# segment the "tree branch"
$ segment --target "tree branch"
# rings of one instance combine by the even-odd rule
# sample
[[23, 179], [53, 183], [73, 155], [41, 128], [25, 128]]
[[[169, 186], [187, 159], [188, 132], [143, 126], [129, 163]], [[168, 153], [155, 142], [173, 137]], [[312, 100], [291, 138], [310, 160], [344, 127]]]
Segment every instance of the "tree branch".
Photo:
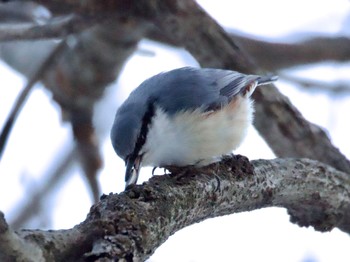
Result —
[[330, 95], [337, 96], [341, 97], [349, 95], [350, 91], [350, 82], [345, 80], [341, 81], [341, 80], [329, 82], [322, 81], [320, 80], [316, 80], [305, 78], [294, 76], [285, 73], [283, 74], [283, 73], [278, 75], [283, 78], [283, 80], [290, 82], [295, 85], [300, 87], [310, 92], [320, 92], [327, 93]]
[[0, 41], [2, 42], [18, 40], [34, 40], [38, 39], [43, 40], [43, 39], [62, 38], [67, 36], [70, 34], [78, 33], [96, 24], [98, 19], [92, 17], [90, 18], [84, 18], [77, 16], [68, 16], [54, 19], [48, 21], [44, 24], [27, 23], [3, 24], [0, 27]]
[[0, 210], [0, 260], [3, 261], [44, 261], [42, 251], [40, 247], [34, 245], [20, 237], [13, 231], [9, 228], [5, 220], [4, 214]]
[[250, 162], [244, 157], [236, 156], [232, 157], [225, 157], [222, 161], [200, 169], [188, 168], [171, 168], [171, 175], [155, 176], [142, 186], [136, 186], [131, 189], [120, 194], [102, 196], [101, 201], [92, 207], [85, 221], [69, 230], [48, 231], [26, 230], [17, 232], [18, 237], [35, 245], [40, 249], [48, 261], [59, 261], [91, 259], [107, 258], [118, 261], [144, 261], [171, 235], [180, 229], [208, 218], [273, 206], [286, 207], [291, 217], [291, 221], [303, 226], [311, 226], [320, 231], [328, 231], [335, 227], [350, 233], [350, 176], [324, 164], [306, 159], [291, 159], [257, 160]]
[[348, 62], [350, 59], [350, 37], [316, 37], [295, 43], [271, 43], [254, 39], [232, 34], [231, 35], [233, 40], [238, 42], [258, 63], [263, 68], [267, 70], [275, 71], [290, 67], [327, 61]]
[[[102, 160], [100, 156], [98, 143], [92, 123], [93, 108], [95, 104], [102, 96], [105, 90], [111, 82], [115, 80], [125, 61], [134, 51], [138, 42], [141, 38], [144, 30], [144, 26], [140, 26], [131, 19], [119, 23], [96, 26], [77, 35], [69, 39], [69, 47], [63, 51], [56, 66], [48, 69], [41, 79], [44, 84], [53, 94], [54, 99], [60, 104], [64, 118], [72, 123], [73, 131], [76, 140], [82, 166], [85, 172], [85, 176], [95, 201], [97, 201], [100, 193], [97, 178], [97, 173], [102, 164]], [[19, 46], [7, 45], [7, 49], [15, 50]], [[22, 63], [22, 57], [18, 56], [16, 60]], [[111, 34], [111, 32], [118, 32], [118, 34]], [[15, 57], [18, 52], [13, 52]]]
[[8, 138], [19, 113], [23, 106], [30, 92], [34, 86], [36, 82], [40, 81], [46, 71], [51, 69], [58, 57], [66, 46], [66, 41], [62, 39], [61, 43], [56, 46], [39, 67], [38, 67], [36, 72], [29, 78], [28, 82], [20, 94], [16, 101], [14, 106], [11, 111], [9, 116], [5, 123], [5, 124], [0, 134], [0, 161], [6, 145]]
[[20, 205], [17, 206], [12, 210], [15, 215], [9, 223], [14, 230], [16, 230], [24, 227], [33, 217], [37, 217], [46, 212], [44, 203], [45, 204], [47, 200], [53, 193], [57, 193], [58, 190], [63, 181], [67, 179], [68, 175], [72, 173], [68, 172], [72, 165], [77, 159], [77, 155], [78, 150], [74, 144], [72, 147], [64, 146], [66, 153], [61, 159], [56, 158], [53, 162], [50, 168], [48, 174], [45, 174], [45, 180], [38, 186], [33, 188], [28, 189], [25, 193], [25, 199], [22, 200]]
[[[309, 37], [309, 39], [295, 43], [289, 43], [269, 42], [243, 36], [237, 33], [233, 33], [227, 32], [231, 39], [234, 41], [250, 55], [257, 63], [261, 67], [269, 71], [276, 71], [295, 66], [327, 61], [346, 62], [350, 60], [350, 49], [349, 51], [350, 39], [347, 37]], [[150, 27], [146, 35], [149, 39], [170, 45], [178, 46], [179, 43], [168, 37], [156, 27]]]

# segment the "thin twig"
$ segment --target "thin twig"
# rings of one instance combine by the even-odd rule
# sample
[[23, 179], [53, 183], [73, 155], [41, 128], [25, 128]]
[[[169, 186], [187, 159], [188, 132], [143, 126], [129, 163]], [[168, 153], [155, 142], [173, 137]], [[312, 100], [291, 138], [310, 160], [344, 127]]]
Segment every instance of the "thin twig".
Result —
[[[61, 181], [65, 179], [69, 173], [68, 171], [77, 158], [77, 150], [75, 144], [74, 147], [67, 150], [69, 151], [64, 153], [64, 158], [60, 160], [55, 160], [53, 161], [56, 166], [49, 170], [52, 170], [51, 174], [49, 174], [47, 180], [42, 184], [40, 188], [35, 190], [35, 192], [30, 192], [26, 195], [27, 201], [23, 204], [23, 208], [16, 208], [16, 210], [21, 210], [11, 222], [10, 220], [11, 228], [18, 229], [23, 227], [27, 221], [41, 213], [43, 204], [47, 200], [49, 193], [55, 192], [57, 191], [52, 189], [57, 188]], [[62, 147], [66, 149], [66, 146]]]

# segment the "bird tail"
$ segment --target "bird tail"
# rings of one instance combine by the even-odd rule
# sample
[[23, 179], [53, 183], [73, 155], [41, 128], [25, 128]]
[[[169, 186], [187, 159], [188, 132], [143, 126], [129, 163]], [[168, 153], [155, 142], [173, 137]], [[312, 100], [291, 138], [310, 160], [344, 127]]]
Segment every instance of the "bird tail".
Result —
[[260, 76], [257, 80], [257, 83], [258, 87], [260, 85], [264, 85], [269, 84], [277, 80], [278, 80], [278, 76], [274, 75], [268, 75], [264, 76]]
[[256, 87], [262, 85], [266, 85], [275, 81], [278, 79], [278, 76], [271, 75], [261, 76], [253, 75], [249, 75], [247, 76], [248, 80], [245, 85], [241, 90], [240, 93], [241, 93], [243, 97], [250, 97], [253, 93], [255, 91]]

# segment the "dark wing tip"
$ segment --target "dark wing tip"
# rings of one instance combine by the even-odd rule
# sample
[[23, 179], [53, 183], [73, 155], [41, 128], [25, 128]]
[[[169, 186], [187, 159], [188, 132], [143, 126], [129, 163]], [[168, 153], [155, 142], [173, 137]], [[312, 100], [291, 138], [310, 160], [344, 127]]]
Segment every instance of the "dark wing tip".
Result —
[[257, 79], [258, 85], [264, 85], [277, 81], [279, 77], [275, 75], [268, 75], [264, 76], [261, 76]]
[[245, 82], [245, 76], [240, 74], [231, 74], [235, 77], [223, 87], [220, 90], [220, 95], [224, 96], [231, 97], [235, 96], [241, 89], [244, 86]]

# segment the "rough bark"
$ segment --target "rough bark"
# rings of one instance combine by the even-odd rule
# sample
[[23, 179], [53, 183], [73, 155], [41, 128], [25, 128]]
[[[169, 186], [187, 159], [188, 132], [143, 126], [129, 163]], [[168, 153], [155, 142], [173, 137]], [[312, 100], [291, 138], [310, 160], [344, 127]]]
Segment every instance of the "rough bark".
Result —
[[71, 229], [54, 231], [20, 230], [15, 234], [5, 226], [0, 227], [0, 248], [4, 259], [10, 257], [12, 250], [7, 246], [9, 233], [13, 237], [32, 247], [28, 254], [20, 248], [25, 255], [35, 261], [42, 257], [49, 261], [115, 261], [144, 261], [172, 234], [182, 228], [208, 218], [273, 206], [286, 208], [291, 216], [291, 221], [301, 226], [311, 226], [320, 231], [328, 231], [335, 227], [350, 233], [350, 176], [320, 162], [304, 159], [284, 159], [248, 161], [244, 156], [225, 157], [221, 162], [200, 169], [188, 168], [170, 168], [171, 174], [153, 177], [148, 183], [136, 186], [120, 194], [103, 195], [99, 202], [92, 207], [85, 221]]

